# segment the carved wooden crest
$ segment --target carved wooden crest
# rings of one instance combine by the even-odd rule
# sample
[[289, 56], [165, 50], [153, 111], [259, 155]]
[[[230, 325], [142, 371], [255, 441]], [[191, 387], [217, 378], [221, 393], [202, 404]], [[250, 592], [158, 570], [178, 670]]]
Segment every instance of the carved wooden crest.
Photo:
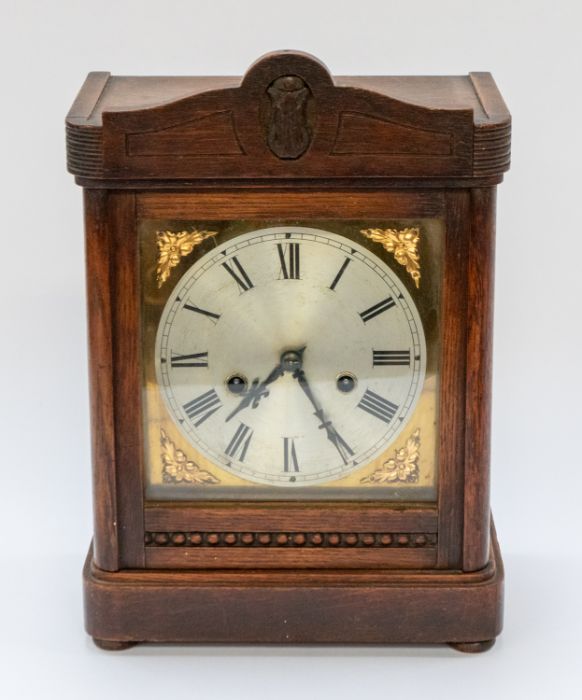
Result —
[[310, 98], [309, 88], [301, 78], [296, 76], [283, 76], [274, 81], [269, 87], [267, 91], [271, 100], [271, 111], [268, 126], [267, 142], [274, 154], [283, 159], [294, 159], [300, 157], [307, 149], [311, 140], [311, 133], [307, 120], [307, 104]]

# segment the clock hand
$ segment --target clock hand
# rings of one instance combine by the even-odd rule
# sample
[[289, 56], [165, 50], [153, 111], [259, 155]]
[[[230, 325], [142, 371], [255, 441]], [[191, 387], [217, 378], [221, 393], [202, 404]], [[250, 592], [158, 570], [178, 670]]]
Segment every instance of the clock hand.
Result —
[[225, 420], [227, 422], [229, 421], [242, 410], [252, 404], [253, 409], [258, 406], [261, 398], [270, 394], [266, 387], [280, 377], [285, 372], [282, 360], [270, 373], [264, 381], [259, 383], [259, 378], [255, 378], [252, 382], [251, 386], [237, 407], [229, 414]]
[[265, 388], [285, 373], [285, 371], [293, 371], [301, 367], [302, 359], [306, 346], [296, 350], [285, 351], [281, 356], [280, 362], [271, 372], [264, 381], [260, 383], [258, 378], [254, 379], [249, 390], [236, 408], [229, 414], [225, 420], [226, 422], [230, 420], [242, 410], [250, 405], [254, 410], [259, 405], [260, 399], [269, 395], [269, 391]]
[[331, 421], [327, 420], [323, 411], [316, 399], [313, 393], [302, 368], [298, 368], [292, 376], [298, 380], [300, 386], [315, 409], [314, 415], [321, 421], [320, 429], [326, 430], [327, 439], [335, 446], [345, 465], [348, 463], [349, 459], [355, 453], [339, 434]]

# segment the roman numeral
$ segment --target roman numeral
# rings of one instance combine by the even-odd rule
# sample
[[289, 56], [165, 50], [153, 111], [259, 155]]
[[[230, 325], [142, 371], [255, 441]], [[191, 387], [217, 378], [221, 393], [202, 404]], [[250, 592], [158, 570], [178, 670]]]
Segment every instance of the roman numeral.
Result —
[[293, 438], [283, 437], [284, 447], [284, 471], [287, 472], [293, 471], [298, 473], [299, 468], [294, 440]]
[[331, 290], [335, 291], [335, 288], [339, 282], [343, 275], [347, 267], [351, 261], [352, 258], [346, 257], [343, 263], [330, 286]]
[[373, 350], [373, 366], [383, 366], [387, 365], [394, 366], [410, 366], [410, 350], [397, 350], [393, 351], [381, 350]]
[[205, 316], [211, 319], [214, 323], [220, 319], [220, 315], [207, 310], [202, 309], [192, 304], [185, 303], [183, 308], [187, 309], [194, 312]]
[[[252, 429], [242, 423], [241, 423], [235, 432], [230, 442], [225, 451], [226, 455], [237, 460], [243, 463], [253, 434]], [[237, 458], [236, 455], [240, 450], [240, 456]]]
[[300, 243], [290, 243], [288, 244], [277, 244], [278, 253], [281, 265], [281, 271], [284, 279], [300, 279]]
[[396, 304], [392, 297], [388, 297], [388, 298], [381, 301], [364, 311], [359, 314], [364, 322], [366, 322], [377, 316], [387, 310], [393, 308]]
[[398, 410], [398, 406], [380, 396], [369, 389], [367, 389], [357, 406], [358, 407], [385, 422], [388, 424]]
[[242, 266], [235, 255], [233, 256], [229, 262], [233, 263], [234, 267], [236, 267], [236, 271], [226, 262], [222, 263], [222, 265], [236, 282], [242, 292], [248, 291], [249, 289], [253, 288], [253, 284]]
[[208, 367], [208, 352], [197, 353], [188, 355], [175, 354], [171, 351], [171, 367]]
[[200, 425], [221, 408], [222, 404], [215, 390], [212, 389], [189, 402], [182, 407], [191, 420], [197, 419], [194, 424], [196, 428]]

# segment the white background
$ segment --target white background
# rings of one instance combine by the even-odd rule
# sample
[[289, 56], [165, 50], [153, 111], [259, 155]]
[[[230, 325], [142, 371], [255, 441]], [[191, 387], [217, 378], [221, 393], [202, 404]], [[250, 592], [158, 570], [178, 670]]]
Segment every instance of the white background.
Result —
[[[581, 11], [577, 1], [359, 0], [268, 2], [251, 1], [103, 0], [97, 2], [2, 0], [0, 7], [1, 94], [0, 333], [1, 410], [0, 475], [0, 692], [3, 698], [265, 698], [288, 699], [353, 698], [580, 698], [582, 530], [578, 516], [582, 478], [580, 408], [581, 300], [580, 185], [582, 93]], [[488, 654], [466, 657], [446, 648], [316, 648], [140, 647], [114, 655], [97, 650], [83, 632], [80, 571], [91, 534], [89, 444], [81, 192], [65, 170], [64, 116], [88, 70], [107, 70], [119, 74], [241, 74], [261, 53], [282, 48], [302, 49], [319, 56], [335, 74], [458, 74], [482, 70], [492, 71], [514, 117], [513, 167], [499, 191], [496, 296], [493, 441], [493, 506], [507, 569], [506, 631]]]

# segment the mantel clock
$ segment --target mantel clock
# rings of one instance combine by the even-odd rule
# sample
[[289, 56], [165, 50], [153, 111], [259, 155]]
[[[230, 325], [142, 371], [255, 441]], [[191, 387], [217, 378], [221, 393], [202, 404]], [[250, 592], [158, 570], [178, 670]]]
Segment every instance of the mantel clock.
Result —
[[99, 646], [114, 650], [138, 642], [361, 643], [447, 643], [466, 652], [488, 649], [501, 629], [503, 568], [491, 524], [488, 498], [492, 299], [495, 190], [509, 164], [510, 116], [489, 73], [452, 77], [332, 77], [320, 61], [299, 52], [278, 52], [259, 59], [243, 77], [115, 77], [105, 73], [90, 73], [67, 118], [68, 167], [84, 190], [89, 330], [95, 530], [84, 573], [86, 627]]

